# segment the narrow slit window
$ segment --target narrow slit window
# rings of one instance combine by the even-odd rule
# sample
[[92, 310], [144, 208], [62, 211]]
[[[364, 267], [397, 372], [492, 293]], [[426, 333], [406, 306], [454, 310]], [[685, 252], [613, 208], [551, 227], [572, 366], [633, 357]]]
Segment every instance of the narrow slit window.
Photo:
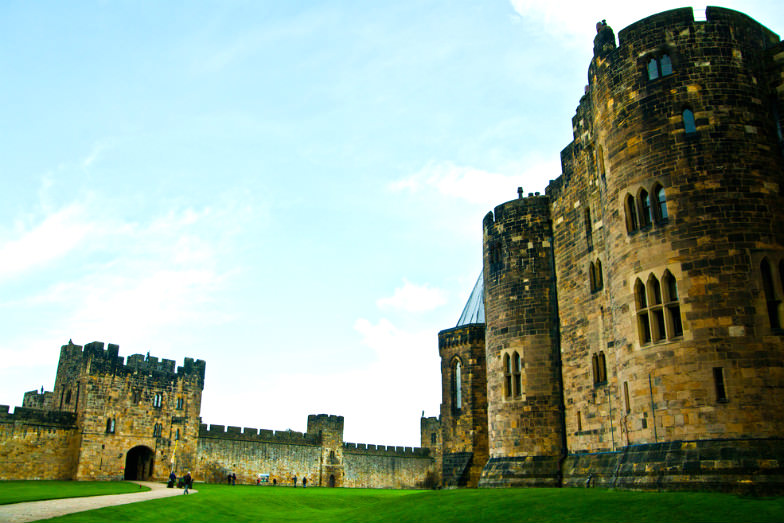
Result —
[[773, 280], [770, 265], [766, 257], [762, 261], [760, 266], [763, 290], [765, 296], [767, 312], [771, 329], [779, 329], [781, 325], [779, 318], [779, 301], [776, 296], [773, 284]]
[[640, 341], [641, 344], [646, 344], [651, 342], [651, 331], [647, 306], [646, 290], [641, 280], [637, 279], [635, 286], [635, 298], [637, 309], [638, 328]]
[[457, 359], [453, 365], [452, 393], [453, 399], [453, 408], [457, 413], [462, 409], [462, 377], [461, 362]]
[[581, 413], [579, 410], [577, 413], [577, 431], [580, 432], [582, 431], [582, 422]]
[[513, 378], [514, 396], [519, 397], [522, 395], [522, 376], [521, 371], [522, 367], [522, 363], [520, 355], [516, 351], [513, 354]]
[[651, 208], [651, 204], [649, 195], [647, 191], [643, 189], [640, 193], [639, 199], [640, 203], [640, 215], [639, 219], [640, 223], [640, 227], [646, 227], [651, 225], [652, 221]]
[[589, 251], [593, 249], [592, 232], [592, 222], [590, 213], [590, 209], [586, 208], [584, 212], [584, 218], [586, 233], [586, 239], [587, 247]]
[[728, 400], [724, 375], [723, 367], [714, 367], [713, 370], [714, 380], [715, 384], [716, 398], [718, 402], [727, 402]]
[[666, 195], [663, 186], [657, 186], [654, 190], [654, 197], [656, 204], [656, 220], [660, 223], [664, 222], [668, 220], [668, 213], [666, 199]]
[[629, 393], [628, 382], [624, 382], [623, 388], [624, 396], [625, 413], [628, 414], [631, 412], [631, 409]]
[[677, 287], [677, 283], [673, 275], [667, 270], [663, 277], [665, 295], [664, 299], [665, 303], [667, 334], [667, 338], [671, 339], [679, 337], [683, 335], [683, 327], [681, 317], [678, 292]]

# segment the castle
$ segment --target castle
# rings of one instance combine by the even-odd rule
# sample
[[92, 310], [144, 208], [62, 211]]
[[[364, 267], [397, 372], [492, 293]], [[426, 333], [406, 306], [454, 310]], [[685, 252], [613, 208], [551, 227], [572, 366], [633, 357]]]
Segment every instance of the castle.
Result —
[[164, 479], [172, 465], [209, 481], [222, 481], [233, 471], [245, 483], [263, 473], [285, 485], [294, 472], [314, 485], [387, 487], [464, 486], [611, 486], [623, 488], [784, 491], [784, 415], [779, 408], [784, 393], [784, 228], [784, 144], [781, 108], [784, 101], [784, 45], [777, 35], [742, 13], [709, 6], [705, 21], [695, 21], [690, 8], [667, 11], [639, 21], [615, 34], [605, 23], [598, 24], [586, 89], [572, 122], [574, 140], [561, 152], [562, 172], [545, 190], [498, 205], [483, 221], [483, 271], [456, 326], [438, 333], [443, 399], [439, 416], [421, 419], [422, 448], [381, 447], [342, 442], [343, 417], [310, 415], [306, 434], [200, 424], [200, 405], [206, 363], [189, 359], [175, 371], [173, 361], [132, 354], [124, 363], [115, 344], [63, 345], [53, 392], [29, 392], [13, 414], [0, 406], [0, 478]]
[[544, 194], [528, 194], [498, 206], [483, 221], [483, 272], [456, 327], [439, 332], [443, 399], [439, 418], [423, 419], [422, 427], [433, 435], [441, 481], [448, 486], [611, 486], [633, 488], [671, 488], [784, 490], [784, 308], [784, 167], [782, 129], [784, 93], [784, 46], [778, 36], [742, 13], [709, 6], [705, 21], [694, 21], [691, 8], [667, 11], [639, 21], [615, 34], [604, 22], [598, 24], [586, 89], [572, 122], [574, 140], [561, 152], [562, 174], [548, 185]]
[[22, 406], [9, 413], [9, 406], [0, 406], [0, 479], [165, 480], [173, 469], [179, 476], [188, 471], [199, 481], [224, 482], [231, 473], [239, 483], [252, 484], [258, 480], [281, 485], [292, 485], [295, 476], [308, 479], [310, 486], [408, 488], [433, 486], [433, 460], [428, 449], [348, 443], [343, 441], [344, 417], [321, 414], [308, 416], [306, 433], [201, 424], [200, 412], [206, 365], [204, 361], [185, 358], [184, 365], [175, 369], [175, 361], [137, 354], [122, 358], [117, 345], [93, 342], [81, 347], [70, 342], [61, 348], [54, 389], [50, 391], [32, 391], [25, 393]]

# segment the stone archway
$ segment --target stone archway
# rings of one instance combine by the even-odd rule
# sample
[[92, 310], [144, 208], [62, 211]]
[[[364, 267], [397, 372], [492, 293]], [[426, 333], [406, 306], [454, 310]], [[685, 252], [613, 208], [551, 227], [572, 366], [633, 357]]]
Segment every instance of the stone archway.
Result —
[[335, 477], [334, 475], [330, 475], [328, 483], [328, 485], [330, 488], [334, 488], [336, 482]]
[[153, 476], [154, 454], [153, 450], [145, 446], [136, 446], [127, 452], [124, 476], [124, 480], [148, 480]]

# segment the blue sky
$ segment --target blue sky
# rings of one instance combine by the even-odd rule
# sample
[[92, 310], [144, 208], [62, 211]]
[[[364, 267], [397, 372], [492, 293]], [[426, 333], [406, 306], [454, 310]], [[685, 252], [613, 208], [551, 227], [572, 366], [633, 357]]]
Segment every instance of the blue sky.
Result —
[[[0, 2], [0, 177], [0, 404], [20, 405], [24, 391], [53, 386], [59, 347], [69, 341], [118, 343], [122, 357], [139, 352], [181, 361], [187, 356], [208, 361], [201, 417], [208, 423], [304, 432], [308, 413], [344, 415], [346, 441], [418, 446], [420, 414], [437, 415], [441, 398], [437, 332], [454, 325], [481, 269], [481, 220], [493, 206], [516, 197], [516, 187], [538, 192], [560, 174], [559, 153], [571, 140], [571, 119], [585, 85], [596, 21], [604, 18], [617, 31], [646, 15], [687, 4], [662, 0], [651, 7], [632, 2], [400, 1], [390, 2], [114, 2]], [[784, 32], [784, 6], [774, 1], [736, 1], [719, 4], [745, 12], [778, 33]]]

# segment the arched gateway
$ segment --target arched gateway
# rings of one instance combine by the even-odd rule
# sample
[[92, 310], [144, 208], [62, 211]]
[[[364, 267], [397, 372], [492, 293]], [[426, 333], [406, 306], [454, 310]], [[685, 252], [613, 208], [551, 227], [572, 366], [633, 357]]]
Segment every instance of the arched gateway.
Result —
[[136, 446], [127, 452], [124, 476], [124, 480], [147, 480], [151, 478], [153, 473], [154, 455], [153, 450], [145, 446]]

